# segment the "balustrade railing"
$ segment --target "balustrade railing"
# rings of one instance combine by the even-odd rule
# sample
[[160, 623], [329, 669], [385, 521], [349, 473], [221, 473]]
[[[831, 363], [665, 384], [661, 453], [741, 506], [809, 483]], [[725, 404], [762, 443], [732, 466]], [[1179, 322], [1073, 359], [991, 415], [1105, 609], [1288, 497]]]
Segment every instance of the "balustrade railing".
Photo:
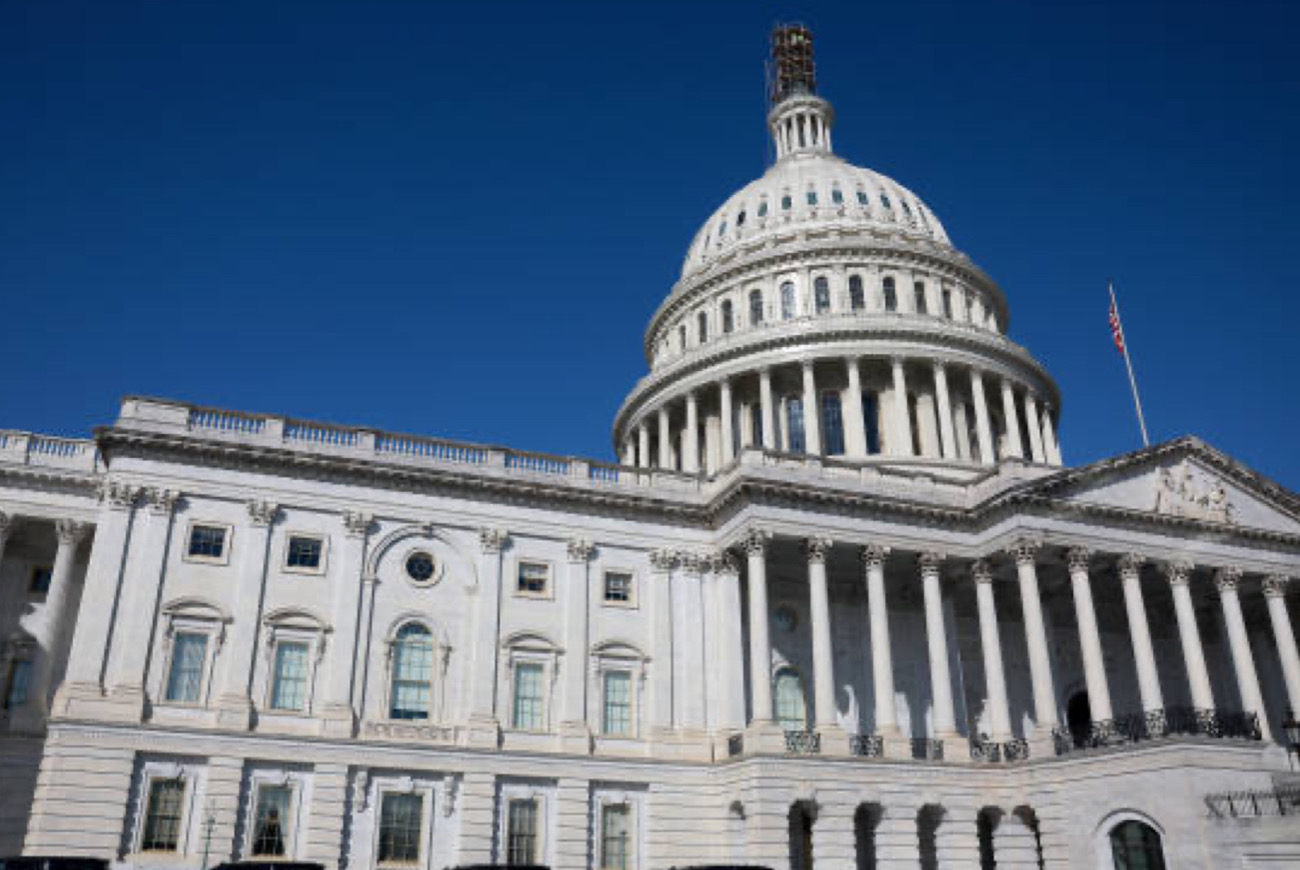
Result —
[[728, 757], [732, 757], [742, 755], [744, 751], [744, 739], [743, 734], [735, 734], [728, 737], [727, 746]]
[[189, 428], [193, 430], [239, 433], [253, 435], [262, 434], [266, 423], [266, 417], [250, 415], [239, 412], [196, 408], [189, 412]]
[[884, 740], [880, 735], [856, 734], [849, 737], [851, 755], [858, 757], [871, 758], [882, 758], [884, 753]]
[[1204, 800], [1212, 815], [1221, 818], [1265, 817], [1272, 816], [1300, 816], [1300, 786], [1281, 786], [1272, 789], [1262, 790], [1224, 792], [1206, 795]]
[[911, 738], [911, 755], [914, 760], [921, 760], [940, 761], [944, 760], [944, 744], [941, 739], [923, 738]]
[[1055, 751], [1059, 755], [1078, 750], [1126, 745], [1148, 740], [1180, 736], [1192, 736], [1260, 741], [1262, 737], [1257, 714], [1247, 712], [1185, 707], [1167, 707], [1089, 723], [1088, 728], [1072, 730], [1066, 727], [1057, 727], [1052, 733]]
[[815, 755], [820, 753], [821, 749], [820, 735], [816, 731], [810, 730], [786, 730], [784, 733], [786, 753], [792, 755]]
[[970, 739], [970, 756], [972, 761], [984, 763], [1014, 762], [1027, 760], [1030, 754], [1029, 743], [1021, 738], [1014, 738], [1003, 742], [995, 741], [983, 735]]
[[99, 455], [95, 442], [87, 439], [71, 439], [18, 431], [2, 431], [0, 435], [0, 462], [49, 467], [69, 470], [92, 471], [99, 466]]

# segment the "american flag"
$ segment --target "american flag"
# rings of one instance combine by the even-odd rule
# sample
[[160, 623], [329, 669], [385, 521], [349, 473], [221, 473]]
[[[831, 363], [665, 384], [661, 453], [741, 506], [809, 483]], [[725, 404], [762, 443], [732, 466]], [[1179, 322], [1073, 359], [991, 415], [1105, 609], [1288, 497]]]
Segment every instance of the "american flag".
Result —
[[1116, 301], [1112, 290], [1109, 318], [1110, 325], [1114, 341], [1119, 352], [1124, 353], [1125, 351], [1124, 336]]

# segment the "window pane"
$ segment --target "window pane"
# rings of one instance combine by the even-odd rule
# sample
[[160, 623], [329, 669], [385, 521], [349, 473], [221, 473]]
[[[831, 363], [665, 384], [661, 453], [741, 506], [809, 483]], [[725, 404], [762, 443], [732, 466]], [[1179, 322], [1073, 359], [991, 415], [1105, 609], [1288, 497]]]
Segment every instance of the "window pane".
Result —
[[543, 669], [542, 665], [534, 663], [521, 663], [515, 667], [515, 689], [512, 721], [515, 728], [526, 730], [541, 730], [543, 726]]
[[423, 804], [423, 796], [418, 794], [401, 794], [385, 793], [382, 798], [379, 837], [379, 863], [388, 865], [397, 864], [415, 864], [419, 862]]
[[188, 551], [189, 555], [208, 558], [221, 558], [224, 552], [225, 535], [226, 531], [223, 527], [196, 525], [192, 527]]
[[878, 402], [875, 394], [863, 392], [863, 409], [868, 455], [875, 455], [881, 452], [881, 445], [878, 410]]
[[185, 790], [184, 779], [157, 779], [150, 781], [147, 806], [141, 844], [141, 851], [177, 851]]
[[255, 856], [268, 856], [281, 857], [286, 855], [286, 839], [292, 795], [292, 786], [273, 786], [263, 785], [258, 788], [254, 835], [251, 852]]
[[784, 730], [804, 730], [807, 726], [803, 689], [801, 679], [794, 671], [784, 670], [778, 673], [776, 683], [776, 693], [777, 718]]
[[733, 307], [732, 302], [728, 300], [723, 302], [721, 309], [722, 313], [722, 327], [724, 334], [728, 334], [732, 332], [734, 327], [733, 312]]
[[841, 455], [845, 454], [844, 432], [841, 403], [839, 393], [822, 393], [821, 423], [825, 450], [826, 455]]
[[509, 801], [507, 833], [507, 863], [511, 865], [529, 865], [537, 863], [537, 801], [530, 799]]
[[826, 313], [830, 308], [830, 298], [829, 287], [827, 279], [823, 277], [819, 277], [814, 281], [815, 295], [815, 303], [817, 314]]
[[604, 682], [604, 733], [613, 736], [627, 736], [631, 734], [631, 674], [623, 671], [606, 672]]
[[393, 655], [390, 717], [397, 719], [429, 719], [431, 706], [431, 686], [433, 675], [433, 650], [432, 639], [427, 629], [418, 625], [408, 625], [401, 630], [394, 644]]
[[186, 703], [197, 703], [199, 699], [206, 654], [207, 635], [195, 633], [178, 633], [174, 639], [170, 671], [165, 696], [167, 701]]
[[782, 284], [780, 289], [781, 309], [781, 314], [783, 319], [792, 319], [795, 315], [795, 302], [794, 287], [792, 283], [787, 282]]
[[48, 593], [52, 576], [52, 569], [48, 567], [37, 567], [32, 570], [29, 586], [29, 591], [35, 593]]
[[530, 593], [541, 594], [546, 593], [549, 570], [545, 564], [523, 562], [519, 563], [518, 591]]
[[630, 852], [629, 807], [625, 804], [607, 805], [603, 808], [601, 823], [601, 870], [627, 870], [631, 867]]
[[632, 581], [632, 575], [627, 573], [610, 571], [605, 573], [605, 600], [609, 602], [618, 602], [625, 603], [631, 601]]
[[756, 290], [750, 293], [750, 322], [751, 326], [756, 326], [762, 323], [763, 317], [763, 308], [761, 292]]
[[308, 648], [307, 644], [296, 642], [280, 642], [276, 648], [274, 680], [271, 704], [272, 709], [300, 711], [304, 709], [306, 696]]
[[32, 664], [30, 660], [13, 660], [10, 665], [5, 700], [5, 709], [15, 709], [27, 702]]
[[787, 418], [788, 452], [804, 452], [806, 448], [802, 399], [797, 397], [792, 397], [787, 400]]
[[316, 538], [302, 537], [290, 537], [287, 563], [288, 567], [319, 568], [321, 563], [322, 541]]

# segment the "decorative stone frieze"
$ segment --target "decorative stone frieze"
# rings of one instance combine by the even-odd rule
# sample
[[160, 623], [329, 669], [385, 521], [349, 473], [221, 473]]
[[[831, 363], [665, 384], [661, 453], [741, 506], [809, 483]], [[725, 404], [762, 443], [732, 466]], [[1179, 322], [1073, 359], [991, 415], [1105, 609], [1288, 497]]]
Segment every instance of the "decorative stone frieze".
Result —
[[678, 563], [678, 552], [671, 548], [661, 548], [651, 551], [649, 558], [653, 572], [658, 573], [669, 573]]
[[802, 549], [807, 559], [811, 563], [824, 564], [829, 553], [834, 543], [833, 539], [826, 537], [810, 537], [803, 540]]
[[974, 582], [981, 585], [990, 584], [993, 582], [993, 573], [988, 563], [984, 560], [978, 560], [972, 564], [971, 571], [971, 576]]
[[890, 548], [885, 546], [875, 544], [862, 546], [859, 551], [859, 557], [864, 570], [883, 568], [884, 563], [890, 552]]
[[97, 495], [100, 502], [112, 509], [126, 511], [131, 510], [139, 499], [142, 491], [141, 487], [127, 484], [112, 478], [104, 478], [100, 483], [97, 489]]
[[1066, 553], [1066, 562], [1068, 571], [1072, 574], [1081, 573], [1086, 573], [1089, 569], [1093, 555], [1092, 551], [1085, 547], [1079, 546], [1075, 546], [1068, 549]]
[[572, 563], [585, 563], [589, 561], [595, 549], [594, 545], [589, 540], [578, 538], [571, 538], [566, 543], [566, 548], [568, 561]]
[[156, 516], [170, 516], [180, 502], [181, 494], [178, 490], [158, 487], [151, 487], [144, 490], [144, 498], [150, 513]]

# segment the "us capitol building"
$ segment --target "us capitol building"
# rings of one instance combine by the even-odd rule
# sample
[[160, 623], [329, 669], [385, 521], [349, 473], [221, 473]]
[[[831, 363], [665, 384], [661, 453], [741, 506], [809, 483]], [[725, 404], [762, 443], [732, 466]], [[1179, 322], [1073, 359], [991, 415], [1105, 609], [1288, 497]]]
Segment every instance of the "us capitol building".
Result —
[[939, 218], [910, 189], [834, 155], [832, 106], [816, 93], [810, 33], [794, 25], [774, 32], [768, 121], [776, 160], [704, 222], [644, 336], [648, 368], [612, 422], [617, 464], [132, 396], [91, 441], [0, 431], [0, 782], [0, 854], [83, 854], [141, 867], [196, 868], [229, 859], [302, 859], [349, 870], [432, 870], [478, 862], [634, 870], [728, 861], [792, 870], [1297, 867], [1300, 797], [1281, 723], [1300, 705], [1293, 577], [1300, 575], [1300, 497], [1190, 436], [1077, 468], [1062, 462], [1059, 387], [1031, 353], [1008, 338], [1009, 306], [1001, 287], [953, 245]]

